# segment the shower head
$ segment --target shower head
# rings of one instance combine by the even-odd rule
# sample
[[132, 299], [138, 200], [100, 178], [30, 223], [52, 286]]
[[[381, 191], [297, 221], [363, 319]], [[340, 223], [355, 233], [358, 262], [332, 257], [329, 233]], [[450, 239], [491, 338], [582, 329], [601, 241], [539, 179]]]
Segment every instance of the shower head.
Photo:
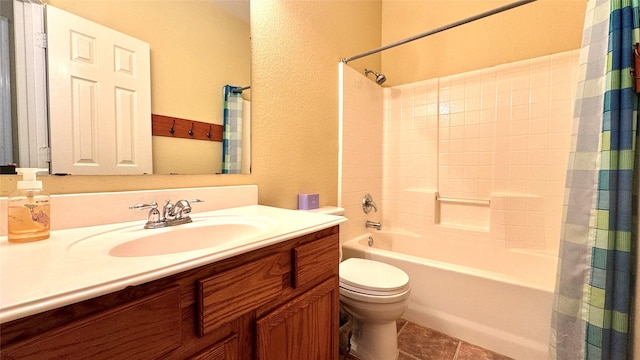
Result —
[[376, 78], [375, 80], [377, 84], [382, 85], [386, 80], [386, 76], [375, 71], [371, 70], [369, 70], [365, 68], [364, 71], [365, 76], [368, 76], [369, 73], [375, 74]]

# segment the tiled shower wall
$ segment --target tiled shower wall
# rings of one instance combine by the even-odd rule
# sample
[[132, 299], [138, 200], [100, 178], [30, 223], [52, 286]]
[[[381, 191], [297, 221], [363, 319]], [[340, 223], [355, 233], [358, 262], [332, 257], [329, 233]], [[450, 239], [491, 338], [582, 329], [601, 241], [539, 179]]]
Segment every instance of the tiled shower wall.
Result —
[[[352, 68], [341, 63], [339, 67], [342, 86], [340, 98], [341, 104], [340, 148], [339, 205], [345, 209], [345, 215], [349, 220], [341, 226], [341, 240], [351, 239], [366, 232], [365, 224], [366, 220], [379, 221], [382, 217], [381, 203], [382, 197], [382, 145], [383, 141], [382, 128], [384, 112], [384, 100], [383, 91], [381, 87]], [[361, 204], [365, 193], [370, 193], [377, 203], [379, 211], [364, 214]]]
[[[383, 229], [402, 229], [428, 237], [441, 237], [451, 240], [462, 237], [500, 241], [505, 247], [557, 251], [575, 90], [577, 75], [578, 50], [575, 50], [475, 71], [383, 89], [351, 68], [341, 65], [343, 73], [340, 201], [350, 221], [343, 226], [343, 241], [366, 233], [365, 220], [383, 221]], [[365, 215], [360, 206], [363, 194], [372, 193], [380, 211]]]
[[385, 105], [383, 153], [382, 206], [385, 227], [407, 230], [426, 236], [438, 236], [445, 230], [447, 238], [474, 235], [504, 242], [506, 247], [557, 251], [567, 162], [577, 73], [578, 51], [575, 50], [456, 75], [385, 89]]

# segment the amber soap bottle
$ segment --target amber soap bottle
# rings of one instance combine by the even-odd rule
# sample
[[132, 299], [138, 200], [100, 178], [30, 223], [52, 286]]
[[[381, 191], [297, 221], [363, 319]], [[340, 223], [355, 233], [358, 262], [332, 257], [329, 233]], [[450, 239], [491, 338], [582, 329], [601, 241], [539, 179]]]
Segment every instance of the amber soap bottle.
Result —
[[17, 182], [17, 189], [8, 196], [8, 241], [14, 243], [22, 243], [48, 239], [50, 235], [50, 198], [48, 193], [43, 190], [41, 181], [36, 180], [36, 173], [39, 171], [47, 171], [47, 169], [27, 168], [19, 168], [15, 170], [23, 176], [23, 180]]

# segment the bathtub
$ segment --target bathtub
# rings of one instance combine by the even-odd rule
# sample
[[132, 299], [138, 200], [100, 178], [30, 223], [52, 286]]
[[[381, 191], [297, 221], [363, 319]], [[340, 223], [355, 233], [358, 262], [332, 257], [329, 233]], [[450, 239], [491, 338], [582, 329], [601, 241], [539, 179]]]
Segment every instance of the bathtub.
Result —
[[[502, 244], [474, 240], [473, 236], [458, 238], [454, 241], [427, 239], [407, 232], [382, 230], [343, 242], [343, 258], [356, 257], [377, 260], [393, 265], [409, 274], [412, 289], [408, 309], [403, 317], [411, 322], [434, 329], [449, 335], [519, 360], [537, 360], [549, 358], [547, 353], [557, 258], [551, 254], [529, 251], [506, 250]], [[368, 244], [370, 237], [373, 241], [372, 247]]]

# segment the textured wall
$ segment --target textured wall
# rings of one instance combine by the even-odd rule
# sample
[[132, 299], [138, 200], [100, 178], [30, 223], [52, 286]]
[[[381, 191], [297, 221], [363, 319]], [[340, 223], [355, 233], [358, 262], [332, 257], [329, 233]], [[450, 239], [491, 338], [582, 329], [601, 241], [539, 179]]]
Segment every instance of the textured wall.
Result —
[[[296, 193], [319, 192], [321, 204], [337, 204], [338, 166], [338, 70], [339, 60], [356, 52], [377, 46], [380, 40], [380, 4], [358, 1], [256, 1], [251, 3], [253, 19], [273, 19], [269, 21], [253, 22], [254, 60], [253, 95], [253, 113], [255, 117], [253, 132], [255, 134], [253, 172], [258, 180], [261, 202], [296, 208]], [[375, 57], [368, 59], [371, 66], [378, 66]]]

